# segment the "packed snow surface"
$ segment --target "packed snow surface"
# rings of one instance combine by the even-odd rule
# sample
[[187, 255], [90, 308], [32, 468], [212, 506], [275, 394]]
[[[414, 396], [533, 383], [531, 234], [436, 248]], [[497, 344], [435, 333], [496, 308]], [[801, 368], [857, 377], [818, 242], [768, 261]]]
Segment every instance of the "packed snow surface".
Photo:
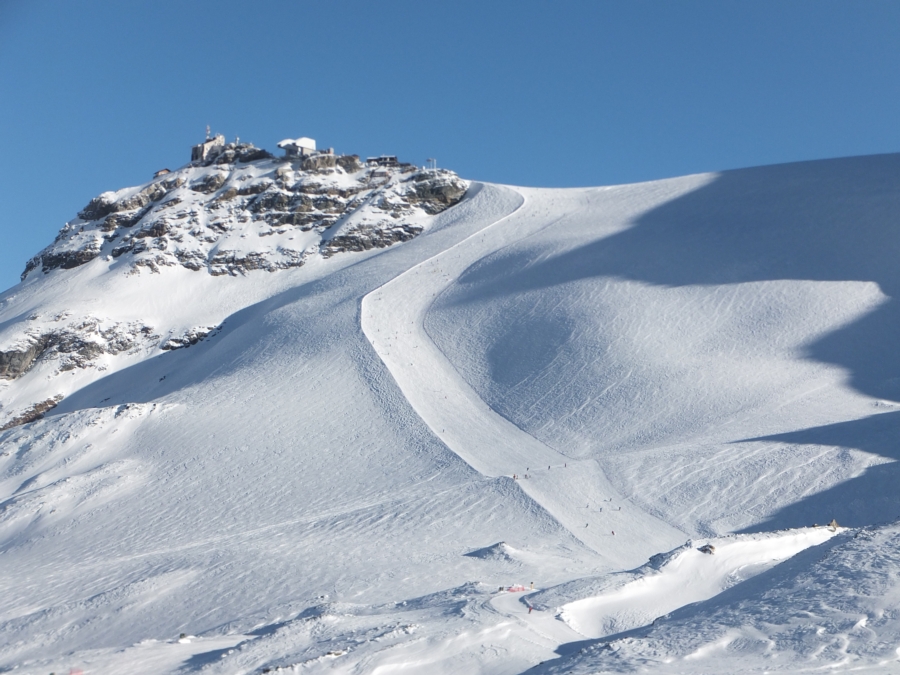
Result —
[[[470, 183], [463, 201], [439, 213], [415, 211], [415, 236], [383, 240], [386, 247], [327, 253], [328, 222], [297, 265], [216, 275], [176, 264], [139, 272], [100, 256], [66, 269], [52, 256], [0, 297], [0, 455], [0, 670], [22, 673], [263, 673], [588, 673], [897, 672], [900, 667], [900, 503], [897, 438], [900, 372], [896, 294], [900, 289], [900, 155], [887, 155], [776, 166], [613, 187], [550, 190]], [[269, 156], [224, 178], [249, 184], [280, 165]], [[21, 360], [40, 347], [57, 350], [24, 371]], [[213, 271], [216, 252], [196, 245]], [[94, 236], [89, 224], [64, 236]]]

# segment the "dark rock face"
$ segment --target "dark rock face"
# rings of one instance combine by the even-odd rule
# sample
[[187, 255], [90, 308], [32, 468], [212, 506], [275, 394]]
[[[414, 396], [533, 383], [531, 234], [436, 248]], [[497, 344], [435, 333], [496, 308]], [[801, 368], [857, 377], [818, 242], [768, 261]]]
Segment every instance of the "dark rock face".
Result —
[[130, 213], [115, 213], [107, 216], [104, 221], [100, 229], [107, 232], [114, 231], [118, 228], [132, 228], [145, 214], [147, 210], [141, 210]]
[[65, 250], [43, 253], [29, 260], [21, 277], [23, 281], [30, 271], [40, 266], [44, 272], [59, 268], [64, 269], [71, 269], [87, 263], [100, 255], [100, 248], [97, 244], [76, 250]]
[[93, 199], [78, 215], [82, 220], [89, 221], [96, 220], [113, 213], [124, 211], [131, 211], [145, 207], [152, 202], [158, 201], [172, 190], [184, 184], [184, 178], [170, 178], [152, 183], [140, 191], [128, 197], [117, 200], [108, 192]]
[[0, 351], [0, 378], [10, 380], [15, 380], [23, 374], [28, 371], [35, 361], [43, 352], [47, 346], [47, 340], [45, 338], [37, 340], [30, 345], [18, 350], [12, 350], [4, 352]]
[[258, 148], [249, 143], [238, 144], [230, 143], [219, 147], [211, 148], [206, 158], [194, 163], [197, 166], [210, 166], [214, 164], [218, 165], [233, 164], [237, 162], [242, 163], [248, 163], [274, 159], [274, 155], [263, 149]]
[[354, 173], [362, 169], [363, 167], [358, 155], [344, 155], [336, 157], [336, 164], [342, 168], [347, 173]]
[[281, 211], [285, 210], [290, 206], [293, 196], [290, 192], [279, 190], [271, 190], [261, 194], [249, 205], [249, 209], [254, 212], [271, 211]]
[[111, 213], [115, 210], [115, 200], [105, 195], [101, 195], [94, 198], [84, 209], [78, 213], [78, 217], [86, 221], [96, 220], [105, 216]]
[[219, 173], [215, 173], [207, 176], [201, 180], [195, 182], [190, 185], [190, 189], [196, 192], [207, 194], [215, 192], [224, 184], [227, 179], [227, 174]]
[[423, 172], [410, 177], [414, 184], [412, 194], [408, 194], [407, 197], [411, 203], [421, 204], [427, 213], [433, 215], [446, 209], [462, 200], [467, 190], [467, 186], [453, 176], [434, 172]]
[[167, 233], [168, 227], [166, 221], [161, 219], [162, 220], [152, 221], [146, 225], [133, 235], [137, 238], [160, 237]]
[[257, 148], [251, 144], [228, 144], [221, 153], [208, 160], [204, 165], [214, 164], [227, 164], [236, 162], [247, 163], [255, 162], [264, 160], [275, 159], [274, 155], [263, 149]]

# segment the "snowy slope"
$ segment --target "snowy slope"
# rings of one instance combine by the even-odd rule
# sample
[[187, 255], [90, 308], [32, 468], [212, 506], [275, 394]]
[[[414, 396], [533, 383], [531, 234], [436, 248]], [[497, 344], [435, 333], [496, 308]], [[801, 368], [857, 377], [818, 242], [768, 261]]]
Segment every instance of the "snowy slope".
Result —
[[[0, 433], [0, 667], [18, 672], [322, 672], [515, 673], [528, 672], [731, 672], [852, 666], [890, 672], [900, 656], [897, 538], [892, 523], [900, 514], [894, 446], [900, 365], [889, 340], [900, 327], [893, 302], [900, 209], [900, 156], [879, 156], [771, 167], [606, 188], [537, 190], [471, 183], [463, 201], [439, 213], [417, 212], [420, 234], [377, 248], [328, 252], [329, 224], [302, 265], [212, 275], [215, 250], [204, 250], [207, 272], [174, 264], [136, 274], [99, 256], [72, 269], [35, 270], [0, 298], [0, 331], [6, 336], [95, 316], [139, 337], [145, 324], [156, 338], [66, 370], [57, 351], [14, 380], [0, 380], [0, 399], [8, 411], [64, 394], [44, 418]], [[212, 331], [188, 349], [160, 349], [161, 342], [199, 328]], [[265, 157], [225, 178], [283, 169]], [[819, 527], [833, 518], [850, 530]]]

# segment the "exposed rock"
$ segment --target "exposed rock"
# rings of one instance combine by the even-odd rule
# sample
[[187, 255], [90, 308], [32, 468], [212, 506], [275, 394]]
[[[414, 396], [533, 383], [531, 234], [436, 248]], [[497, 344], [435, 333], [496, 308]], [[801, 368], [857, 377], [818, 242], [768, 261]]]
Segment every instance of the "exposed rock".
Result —
[[327, 153], [320, 153], [318, 154], [310, 155], [303, 158], [301, 167], [305, 171], [309, 171], [313, 172], [336, 167], [336, 158], [333, 154]]
[[58, 394], [55, 397], [36, 403], [23, 412], [0, 426], [0, 431], [2, 431], [43, 418], [46, 412], [56, 407], [63, 398], [63, 396]]
[[126, 324], [120, 323], [105, 325], [94, 316], [68, 323], [65, 327], [38, 333], [28, 331], [18, 339], [15, 347], [6, 351], [0, 351], [0, 378], [14, 380], [25, 374], [39, 361], [53, 359], [58, 360], [58, 370], [63, 371], [90, 366], [95, 359], [104, 354], [114, 355], [145, 346], [156, 338], [151, 327], [134, 322]]
[[221, 329], [221, 326], [196, 327], [189, 330], [180, 336], [167, 338], [160, 346], [160, 349], [169, 351], [189, 347], [195, 344]]
[[238, 189], [233, 187], [229, 188], [217, 197], [216, 202], [222, 202], [230, 200], [235, 198], [239, 195]]
[[107, 232], [115, 230], [120, 227], [127, 228], [133, 227], [145, 214], [147, 210], [142, 210], [131, 213], [114, 213], [107, 216], [102, 224], [100, 229]]
[[161, 182], [152, 184], [130, 197], [117, 201], [114, 205], [116, 211], [129, 211], [147, 206], [151, 202], [157, 201], [167, 194], [168, 190], [164, 183]]
[[26, 268], [21, 277], [23, 281], [29, 272], [40, 265], [45, 273], [58, 268], [71, 269], [89, 262], [100, 255], [100, 244], [95, 242], [91, 245], [88, 245], [81, 249], [73, 250], [60, 250], [53, 252], [43, 253], [33, 258], [26, 264]]
[[425, 211], [431, 215], [437, 214], [462, 200], [467, 190], [467, 185], [451, 172], [440, 170], [417, 173], [409, 178], [413, 184], [412, 189], [406, 195], [411, 203], [420, 204]]
[[358, 155], [341, 155], [336, 158], [336, 164], [342, 168], [347, 173], [355, 173], [363, 168]]
[[152, 221], [146, 225], [134, 234], [134, 237], [138, 238], [155, 237], [160, 237], [166, 234], [168, 230], [168, 224], [163, 218], [158, 220]]
[[281, 269], [285, 269], [302, 266], [305, 262], [305, 257], [302, 252], [278, 247], [278, 257], [271, 257], [265, 252], [252, 252], [241, 254], [234, 251], [221, 251], [215, 254], [209, 261], [209, 273], [214, 276], [228, 275], [235, 276], [254, 270], [263, 270], [271, 272]]
[[207, 155], [136, 190], [103, 193], [88, 204], [77, 219], [63, 226], [55, 242], [28, 262], [22, 280], [35, 270], [71, 269], [103, 255], [117, 259], [129, 255], [130, 273], [155, 272], [174, 265], [215, 275], [248, 273], [254, 270], [272, 271], [301, 266], [309, 255], [331, 256], [340, 252], [364, 251], [408, 240], [424, 230], [428, 219], [463, 199], [468, 184], [447, 170], [423, 170], [398, 162], [362, 164], [356, 155], [315, 154], [291, 160], [274, 160], [270, 154], [246, 143], [211, 147]]
[[180, 177], [172, 177], [165, 180], [157, 180], [131, 196], [116, 200], [114, 192], [106, 192], [95, 198], [78, 214], [79, 218], [86, 221], [96, 220], [115, 212], [132, 211], [146, 206], [151, 203], [159, 200], [172, 190], [184, 184], [184, 179]]
[[423, 228], [415, 225], [397, 225], [386, 229], [354, 228], [346, 233], [333, 238], [322, 246], [322, 255], [327, 258], [337, 253], [346, 252], [354, 252], [387, 247], [395, 243], [407, 241], [420, 234]]
[[199, 271], [205, 268], [207, 263], [207, 257], [198, 251], [187, 251], [179, 250], [175, 252], [176, 258], [183, 267], [195, 271]]
[[86, 221], [92, 221], [103, 217], [111, 213], [115, 210], [115, 198], [114, 193], [108, 192], [100, 195], [92, 199], [90, 203], [82, 210], [78, 213], [78, 217]]
[[259, 194], [269, 189], [274, 184], [270, 181], [264, 180], [244, 186], [237, 190], [237, 194], [242, 196]]
[[155, 255], [150, 257], [145, 257], [135, 260], [134, 265], [136, 270], [142, 267], [148, 269], [154, 273], [159, 273], [161, 267], [169, 267], [174, 266], [178, 263], [176, 260], [164, 255]]
[[43, 352], [47, 345], [47, 338], [42, 336], [33, 342], [19, 349], [15, 349], [7, 351], [0, 351], [0, 378], [10, 380], [16, 379], [29, 370], [32, 365], [35, 361]]
[[217, 191], [226, 181], [228, 177], [227, 174], [221, 173], [215, 173], [205, 176], [203, 179], [196, 181], [190, 185], [190, 189], [196, 192], [207, 194]]
[[281, 211], [285, 210], [290, 206], [294, 196], [289, 192], [275, 189], [267, 191], [261, 194], [247, 207], [252, 211], [256, 212], [277, 210]]
[[274, 159], [274, 155], [263, 149], [258, 148], [250, 144], [227, 144], [222, 151], [209, 159], [204, 165], [208, 165], [214, 162], [219, 165], [237, 162], [248, 163], [265, 160]]

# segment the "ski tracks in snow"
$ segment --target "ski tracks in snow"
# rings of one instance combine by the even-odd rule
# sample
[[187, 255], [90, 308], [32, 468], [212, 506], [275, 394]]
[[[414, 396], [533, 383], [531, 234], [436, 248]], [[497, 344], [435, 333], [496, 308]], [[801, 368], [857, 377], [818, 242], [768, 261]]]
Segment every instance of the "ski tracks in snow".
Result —
[[[686, 535], [621, 498], [594, 460], [573, 460], [535, 438], [489, 407], [466, 381], [428, 335], [424, 325], [427, 314], [437, 297], [477, 261], [553, 224], [576, 207], [563, 196], [544, 191], [515, 188], [519, 203], [513, 210], [454, 245], [421, 262], [365, 296], [361, 304], [361, 324], [363, 332], [417, 414], [444, 444], [485, 477], [519, 476], [518, 486], [580, 541], [607, 559], [612, 567], [630, 567], [645, 561], [649, 555], [682, 542]], [[473, 199], [495, 199], [510, 188], [485, 185]], [[589, 506], [609, 499], [622, 506], [621, 510], [603, 512]]]

